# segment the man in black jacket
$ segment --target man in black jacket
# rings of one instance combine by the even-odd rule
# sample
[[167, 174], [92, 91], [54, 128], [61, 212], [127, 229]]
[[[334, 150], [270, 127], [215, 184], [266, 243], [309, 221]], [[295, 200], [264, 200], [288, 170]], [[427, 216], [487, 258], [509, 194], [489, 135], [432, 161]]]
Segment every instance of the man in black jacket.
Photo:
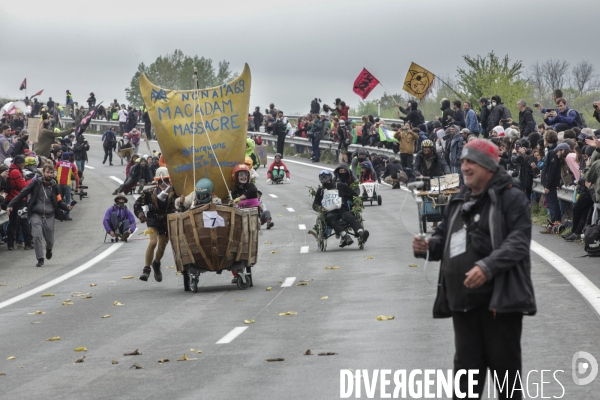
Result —
[[440, 110], [442, 111], [442, 117], [436, 116], [435, 119], [441, 122], [442, 126], [444, 129], [448, 127], [451, 123], [451, 119], [452, 120], [454, 116], [454, 112], [450, 107], [450, 101], [446, 98], [442, 99], [441, 106]]
[[89, 143], [85, 139], [83, 135], [79, 135], [76, 139], [76, 143], [74, 144], [73, 151], [78, 171], [82, 175], [85, 167], [85, 163], [87, 159], [87, 152], [90, 148]]
[[[497, 163], [499, 149], [492, 142], [482, 139], [474, 139], [465, 146], [461, 159], [465, 185], [458, 195], [454, 196], [445, 210], [443, 222], [439, 224], [431, 238], [426, 240], [415, 237], [413, 241], [413, 250], [416, 256], [424, 258], [428, 252], [429, 260], [441, 260], [437, 299], [434, 305], [434, 318], [452, 317], [455, 336], [454, 372], [472, 369], [480, 370], [475, 379], [477, 383], [473, 391], [481, 396], [485, 383], [487, 368], [498, 377], [497, 386], [501, 393], [499, 398], [512, 398], [513, 383], [517, 393], [523, 390], [517, 378], [521, 371], [521, 339], [523, 314], [533, 315], [536, 311], [533, 287], [530, 275], [531, 265], [530, 257], [531, 223], [529, 203], [522, 191], [513, 185], [513, 180]], [[466, 373], [459, 378], [459, 388], [465, 393], [469, 385]], [[512, 383], [500, 388], [500, 383], [505, 379]]]
[[401, 180], [405, 185], [408, 181], [408, 178], [399, 159], [391, 156], [388, 161], [383, 176], [384, 181], [392, 186], [392, 189], [399, 189]]
[[277, 153], [281, 154], [283, 159], [284, 152], [285, 140], [287, 133], [287, 122], [288, 124], [287, 118], [283, 117], [283, 111], [277, 111], [277, 117], [274, 123], [272, 123], [273, 131], [273, 135], [277, 136]]
[[433, 141], [429, 140], [424, 140], [421, 145], [421, 149], [417, 154], [413, 168], [413, 173], [415, 177], [436, 177], [445, 175], [450, 173], [450, 169], [447, 164], [444, 158], [439, 155], [436, 151]]
[[[521, 136], [522, 137], [528, 137], [530, 133], [531, 133], [537, 130], [537, 127], [532, 113], [532, 109], [526, 106], [526, 101], [522, 99], [517, 101], [517, 107], [519, 110], [519, 120], [518, 124]], [[508, 118], [507, 123], [512, 125], [514, 121], [510, 118]]]
[[[541, 182], [544, 187], [546, 206], [550, 213], [550, 222], [560, 222], [562, 219], [557, 193], [558, 188], [560, 188], [561, 172], [560, 160], [557, 154], [558, 146], [558, 136], [556, 132], [552, 130], [548, 130], [544, 136], [545, 145], [548, 149], [546, 155], [546, 160], [541, 175]], [[551, 233], [551, 227], [549, 226], [539, 232], [545, 234]]]
[[407, 110], [398, 104], [397, 105], [401, 113], [406, 114], [404, 118], [399, 115], [400, 118], [403, 118], [405, 123], [409, 122], [411, 127], [416, 127], [421, 124], [425, 123], [425, 119], [421, 111], [417, 109], [418, 105], [419, 104], [415, 101], [410, 100], [407, 104]]
[[512, 121], [511, 117], [511, 113], [509, 109], [503, 104], [500, 95], [494, 95], [491, 100], [492, 100], [492, 108], [491, 113], [489, 119], [488, 127], [490, 130], [499, 125], [503, 126], [504, 130], [510, 127], [509, 120]]
[[479, 118], [483, 132], [483, 137], [488, 138], [489, 136], [489, 132], [493, 127], [488, 127], [490, 113], [491, 113], [489, 106], [489, 102], [487, 98], [483, 97], [479, 99], [479, 104], [481, 105]]
[[43, 169], [43, 179], [36, 179], [31, 181], [9, 204], [6, 211], [9, 215], [18, 204], [21, 199], [30, 195], [27, 204], [27, 209], [31, 224], [31, 229], [37, 262], [36, 267], [42, 267], [44, 264], [44, 256], [42, 240], [45, 239], [46, 245], [46, 251], [45, 256], [49, 261], [52, 257], [52, 251], [54, 243], [54, 231], [55, 215], [65, 215], [59, 210], [69, 211], [73, 209], [73, 206], [65, 204], [60, 197], [58, 185], [54, 179], [54, 166], [46, 164]]
[[139, 183], [138, 190], [138, 195], [142, 192], [144, 185], [153, 181], [153, 179], [150, 167], [148, 165], [147, 159], [141, 158], [138, 163], [133, 165], [130, 170], [129, 175], [124, 183], [112, 193], [115, 195], [121, 192], [125, 193], [126, 195], [132, 190], [135, 185]]

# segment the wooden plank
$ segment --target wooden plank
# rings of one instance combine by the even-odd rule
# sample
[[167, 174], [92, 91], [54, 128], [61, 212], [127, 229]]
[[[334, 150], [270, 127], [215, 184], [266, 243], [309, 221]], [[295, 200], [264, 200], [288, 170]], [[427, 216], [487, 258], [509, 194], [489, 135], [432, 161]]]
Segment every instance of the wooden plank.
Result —
[[230, 215], [229, 235], [227, 247], [222, 261], [220, 267], [222, 269], [223, 269], [226, 262], [229, 257], [230, 252], [233, 241], [234, 232], [235, 220], [235, 209], [231, 206]]
[[183, 263], [181, 255], [181, 248], [179, 232], [179, 226], [178, 221], [180, 217], [181, 216], [177, 215], [177, 219], [174, 224], [176, 229], [175, 233], [177, 240], [177, 246], [176, 257], [178, 262], [182, 267], [183, 269]]
[[240, 218], [241, 216], [242, 228], [242, 234], [240, 239], [240, 243], [238, 246], [238, 250], [237, 252], [235, 262], [240, 261], [240, 259], [242, 259], [244, 251], [243, 252], [244, 246], [244, 240], [248, 241], [247, 232], [247, 219], [245, 214], [241, 212]]
[[180, 242], [183, 238], [185, 248], [188, 254], [189, 260], [190, 258], [191, 263], [195, 264], [195, 259], [189, 247], [187, 242], [187, 238], [185, 234], [183, 223], [183, 217], [179, 219], [179, 224], [180, 228], [177, 229], [181, 232]]
[[196, 215], [200, 214], [198, 213], [191, 212], [191, 222], [193, 230], [193, 233], [196, 244], [199, 249], [200, 253], [206, 264], [208, 268], [208, 269], [213, 270], [213, 268], [212, 264], [210, 260], [207, 256], [201, 244], [198, 233], [198, 229], [196, 223]]

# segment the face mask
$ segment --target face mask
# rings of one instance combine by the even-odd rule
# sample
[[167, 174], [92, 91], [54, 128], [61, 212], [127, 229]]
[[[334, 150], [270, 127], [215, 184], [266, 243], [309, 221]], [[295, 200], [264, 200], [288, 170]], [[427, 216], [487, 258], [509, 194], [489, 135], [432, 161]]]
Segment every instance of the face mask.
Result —
[[492, 106], [493, 105], [489, 104], [488, 103], [487, 108], [491, 110]]
[[124, 208], [125, 204], [120, 202], [118, 204], [117, 202], [117, 207], [121, 209]]
[[496, 102], [492, 102], [492, 106], [494, 106], [495, 107], [497, 103]]

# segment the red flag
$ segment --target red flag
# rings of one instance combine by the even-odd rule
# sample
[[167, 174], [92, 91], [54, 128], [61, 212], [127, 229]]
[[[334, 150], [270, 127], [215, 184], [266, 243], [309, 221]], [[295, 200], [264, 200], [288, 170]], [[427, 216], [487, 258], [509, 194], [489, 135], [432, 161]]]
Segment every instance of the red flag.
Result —
[[370, 93], [380, 82], [369, 72], [364, 67], [359, 75], [356, 79], [354, 83], [353, 91], [358, 95], [364, 100]]
[[27, 86], [26, 79], [27, 78], [25, 78], [20, 87], [20, 90], [26, 89], [26, 84]]
[[43, 90], [42, 90], [38, 92], [32, 96], [30, 97], [32, 98], [38, 96], [42, 94]]

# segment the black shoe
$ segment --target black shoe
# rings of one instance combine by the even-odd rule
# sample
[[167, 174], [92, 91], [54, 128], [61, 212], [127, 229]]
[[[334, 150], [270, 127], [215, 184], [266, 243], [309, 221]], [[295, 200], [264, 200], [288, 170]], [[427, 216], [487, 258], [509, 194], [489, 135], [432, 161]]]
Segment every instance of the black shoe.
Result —
[[150, 267], [144, 267], [142, 275], [139, 278], [139, 280], [146, 281], [148, 281], [149, 276], [151, 271]]
[[320, 162], [320, 160], [313, 159], [312, 162]]
[[104, 159], [102, 163], [103, 164], [107, 163], [106, 162], [106, 159]]
[[571, 233], [571, 234], [563, 239], [568, 242], [573, 242], [579, 240], [580, 240], [580, 235], [578, 235], [575, 233]]
[[34, 247], [30, 245], [24, 245], [26, 246], [22, 249], [26, 250], [30, 250], [35, 248]]
[[42, 267], [44, 264], [44, 260], [45, 259], [41, 258], [39, 259], [38, 260], [38, 261], [36, 265], [36, 267]]
[[52, 249], [46, 249], [46, 259], [49, 260], [51, 259], [53, 254], [52, 253]]
[[111, 166], [113, 166], [113, 163], [111, 162], [108, 164]]
[[116, 196], [118, 193], [118, 189], [117, 189], [111, 194], [114, 196]]
[[154, 261], [152, 263], [152, 267], [154, 271], [154, 277], [157, 282], [161, 282], [162, 280], [162, 274], [160, 268], [160, 262]]
[[572, 231], [568, 233], [566, 233], [561, 235], [562, 238], [564, 239], [570, 236], [573, 232]]
[[72, 221], [72, 218], [69, 216], [68, 216], [64, 219], [67, 221]]
[[274, 223], [272, 222], [268, 222], [267, 224], [267, 228], [265, 229], [270, 230], [274, 225]]
[[354, 242], [349, 234], [346, 234], [341, 240], [339, 247], [343, 247], [348, 246], [353, 244]]
[[369, 232], [366, 230], [364, 230], [360, 232], [359, 235], [361, 243], [366, 243], [367, 240], [369, 236]]

